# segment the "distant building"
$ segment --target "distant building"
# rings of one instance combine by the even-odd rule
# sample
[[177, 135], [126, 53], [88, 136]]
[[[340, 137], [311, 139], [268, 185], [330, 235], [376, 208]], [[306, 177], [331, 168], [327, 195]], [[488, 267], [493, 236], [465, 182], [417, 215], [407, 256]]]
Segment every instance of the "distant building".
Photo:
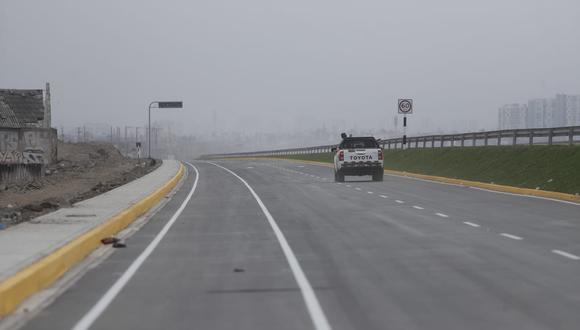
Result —
[[501, 129], [528, 128], [541, 128], [571, 126], [580, 126], [580, 95], [574, 95], [558, 94], [553, 98], [542, 98], [529, 100], [527, 105], [513, 104], [509, 104], [499, 108], [498, 125]]
[[525, 128], [527, 122], [526, 118], [527, 112], [527, 106], [522, 104], [515, 103], [505, 105], [499, 108], [498, 113], [499, 129], [516, 129]]
[[540, 128], [547, 127], [547, 122], [552, 118], [548, 119], [548, 114], [550, 107], [550, 100], [545, 98], [540, 99], [536, 99], [530, 100], [528, 102], [526, 118], [526, 128]]

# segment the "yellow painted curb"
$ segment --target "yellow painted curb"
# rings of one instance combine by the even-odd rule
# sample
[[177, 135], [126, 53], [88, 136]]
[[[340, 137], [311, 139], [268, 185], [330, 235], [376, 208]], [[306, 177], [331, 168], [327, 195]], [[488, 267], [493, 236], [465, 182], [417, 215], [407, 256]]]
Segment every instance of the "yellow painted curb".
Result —
[[[384, 170], [385, 173], [393, 175], [410, 177], [433, 181], [474, 187], [496, 191], [523, 195], [527, 195], [539, 197], [555, 199], [573, 202], [580, 203], [580, 196], [557, 192], [524, 188], [474, 181], [421, 174], [391, 170]], [[333, 167], [332, 164], [314, 161], [300, 160], [284, 158], [264, 157], [234, 158], [237, 159], [255, 159], [286, 160], [303, 163], [319, 165], [329, 167]]]
[[0, 283], [0, 317], [6, 316], [15, 310], [19, 304], [31, 295], [49, 286], [69, 269], [88, 255], [101, 245], [100, 239], [116, 234], [154, 206], [175, 187], [184, 174], [184, 166], [180, 164], [180, 168], [175, 176], [154, 192], [135, 204], [129, 207], [99, 226], [88, 231], [57, 250]]

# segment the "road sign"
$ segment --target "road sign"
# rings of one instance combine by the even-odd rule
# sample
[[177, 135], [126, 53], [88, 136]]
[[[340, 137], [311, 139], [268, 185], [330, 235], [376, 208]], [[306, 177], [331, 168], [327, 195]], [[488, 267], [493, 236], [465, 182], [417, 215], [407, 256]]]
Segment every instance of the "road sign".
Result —
[[398, 99], [398, 113], [403, 114], [412, 114], [413, 112], [413, 100], [411, 99]]
[[183, 102], [158, 102], [158, 108], [183, 108]]

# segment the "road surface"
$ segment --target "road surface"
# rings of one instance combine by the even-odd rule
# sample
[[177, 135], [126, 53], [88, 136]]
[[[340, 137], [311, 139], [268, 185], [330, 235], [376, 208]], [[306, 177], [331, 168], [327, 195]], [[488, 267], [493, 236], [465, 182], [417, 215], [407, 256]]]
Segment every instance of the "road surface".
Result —
[[347, 177], [347, 183], [334, 183], [332, 169], [323, 166], [266, 160], [262, 161], [216, 161], [216, 165], [204, 162], [194, 162], [198, 175], [191, 168], [187, 180], [175, 197], [127, 242], [128, 248], [119, 250], [87, 274], [26, 325], [25, 329], [78, 329], [89, 327], [95, 329], [501, 329], [580, 329], [580, 231], [580, 205], [385, 175], [385, 182], [372, 182], [366, 177]]

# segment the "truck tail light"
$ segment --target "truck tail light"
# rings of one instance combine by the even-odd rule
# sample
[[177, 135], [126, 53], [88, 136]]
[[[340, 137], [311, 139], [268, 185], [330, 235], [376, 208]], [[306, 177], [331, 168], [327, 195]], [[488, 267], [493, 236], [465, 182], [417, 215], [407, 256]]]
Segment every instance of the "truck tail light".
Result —
[[383, 151], [384, 150], [380, 149], [378, 151], [378, 158], [379, 160], [383, 160]]
[[344, 161], [344, 151], [340, 150], [342, 151], [339, 151], [338, 157], [339, 161]]

